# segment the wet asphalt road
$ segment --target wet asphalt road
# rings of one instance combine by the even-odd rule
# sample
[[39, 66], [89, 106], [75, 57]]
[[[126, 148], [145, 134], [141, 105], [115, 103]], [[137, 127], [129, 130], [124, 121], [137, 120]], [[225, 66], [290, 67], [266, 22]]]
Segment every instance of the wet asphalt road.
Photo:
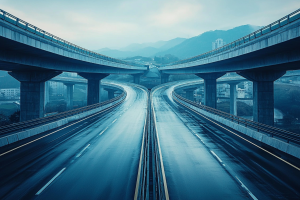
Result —
[[[300, 199], [300, 172], [296, 169], [253, 145], [216, 125], [173, 101], [171, 95], [173, 84], [168, 84], [171, 86], [164, 86], [156, 90], [152, 95], [156, 118], [157, 130], [161, 148], [166, 180], [170, 199], [259, 199]], [[300, 165], [299, 161], [288, 156], [281, 156], [282, 158], [299, 167]], [[242, 136], [246, 139], [255, 142], [249, 138]]]
[[[119, 106], [108, 112], [101, 113], [68, 127], [64, 126], [62, 130], [24, 146], [16, 150], [0, 156], [1, 169], [0, 178], [0, 199], [133, 199], [137, 177], [140, 152], [147, 108], [147, 93], [140, 88], [127, 86], [124, 86], [127, 92], [127, 96], [125, 102]], [[0, 148], [0, 155], [16, 147], [20, 146], [49, 133], [49, 131], [33, 138], [29, 138], [8, 146]], [[53, 182], [50, 181], [55, 177], [57, 178]], [[48, 186], [44, 188], [49, 182], [51, 182]]]
[[[145, 122], [147, 103], [147, 93], [140, 88], [125, 86], [128, 96], [123, 104], [107, 112], [100, 113], [83, 120], [59, 128], [60, 130], [46, 137], [37, 139], [54, 131], [49, 131], [5, 147], [0, 148], [0, 199], [133, 199], [137, 176], [142, 137]], [[300, 199], [299, 171], [241, 138], [236, 136], [195, 113], [174, 102], [171, 97], [172, 85], [168, 86], [163, 86], [155, 91], [153, 95], [153, 102], [168, 191], [170, 199], [267, 199]], [[285, 155], [280, 155], [283, 159], [299, 167], [299, 161]], [[35, 140], [36, 141], [3, 155], [5, 152]], [[256, 142], [248, 138], [244, 137], [249, 141]]]

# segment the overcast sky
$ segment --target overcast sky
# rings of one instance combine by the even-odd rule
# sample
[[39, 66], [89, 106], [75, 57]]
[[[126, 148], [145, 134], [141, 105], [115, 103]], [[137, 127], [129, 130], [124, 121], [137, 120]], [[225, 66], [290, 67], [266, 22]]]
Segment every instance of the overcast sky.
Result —
[[147, 0], [53, 0], [49, 1], [39, 0], [0, 0], [0, 8], [40, 28], [77, 45], [93, 50], [95, 50], [106, 47], [118, 49], [132, 43], [138, 43], [153, 42], [161, 40], [169, 40], [178, 37], [189, 38], [210, 30], [224, 30], [246, 24], [257, 25], [261, 26], [266, 25], [300, 8], [300, 0]]

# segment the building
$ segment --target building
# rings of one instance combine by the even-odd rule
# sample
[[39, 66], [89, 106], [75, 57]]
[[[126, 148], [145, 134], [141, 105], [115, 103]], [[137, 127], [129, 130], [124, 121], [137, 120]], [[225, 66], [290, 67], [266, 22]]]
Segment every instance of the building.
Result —
[[1, 97], [3, 97], [9, 99], [20, 98], [20, 88], [9, 88], [5, 89], [0, 89], [0, 93]]
[[223, 41], [224, 40], [220, 38], [218, 39], [214, 42], [212, 42], [212, 50], [216, 49], [225, 45], [226, 43], [227, 42]]

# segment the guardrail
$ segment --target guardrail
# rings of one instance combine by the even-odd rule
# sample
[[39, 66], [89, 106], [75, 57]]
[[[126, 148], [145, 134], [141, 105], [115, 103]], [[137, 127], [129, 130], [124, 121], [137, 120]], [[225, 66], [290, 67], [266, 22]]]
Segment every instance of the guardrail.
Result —
[[[152, 140], [152, 153], [153, 179], [153, 189], [156, 193], [153, 193], [154, 198], [152, 199], [157, 199], [162, 200], [166, 199], [164, 183], [162, 171], [161, 161], [160, 159], [161, 157], [159, 149], [158, 136], [156, 130], [156, 122], [155, 117], [154, 108], [152, 104], [152, 94], [150, 97], [151, 105], [150, 103], [151, 109], [151, 115], [150, 124]], [[151, 90], [153, 91], [159, 86], [156, 86], [156, 87]]]
[[77, 52], [83, 54], [94, 57], [100, 59], [126, 65], [141, 67], [146, 67], [143, 65], [139, 64], [125, 61], [113, 58], [94, 52], [78, 46], [60, 38], [37, 27], [5, 11], [1, 9], [0, 10], [0, 19], [10, 23], [11, 24], [23, 29], [24, 30], [31, 33], [46, 39], [59, 45], [69, 49]]
[[123, 91], [120, 95], [112, 99], [103, 102], [80, 108], [71, 110], [41, 118], [39, 118], [22, 122], [15, 123], [8, 125], [4, 126], [0, 126], [0, 137], [4, 136], [4, 138], [7, 134], [11, 134], [17, 132], [22, 131], [36, 127], [40, 126], [41, 125], [49, 123], [72, 116], [92, 110], [106, 105], [119, 100], [127, 95], [123, 88], [119, 87], [115, 85], [111, 85], [111, 86], [116, 87]]
[[161, 65], [161, 67], [170, 66], [191, 62], [205, 58], [228, 50], [235, 47], [239, 46], [243, 44], [251, 41], [262, 36], [289, 24], [299, 19], [300, 19], [300, 9], [298, 9], [290, 14], [266, 26], [250, 34], [232, 42], [228, 44], [211, 51], [195, 56], [194, 57], [178, 61], [169, 64], [163, 65]]
[[253, 121], [224, 112], [210, 107], [198, 104], [183, 97], [178, 94], [174, 91], [172, 92], [172, 96], [177, 98], [183, 101], [188, 104], [190, 104], [196, 107], [208, 112], [219, 116], [246, 127], [262, 133], [266, 134], [270, 137], [274, 137], [278, 139], [280, 139], [288, 143], [292, 143], [298, 145], [300, 145], [300, 134], [298, 134], [281, 129], [271, 126], [257, 122]]
[[[143, 151], [141, 168], [140, 173], [140, 181], [139, 179], [140, 184], [138, 189], [134, 198], [135, 200], [139, 199], [140, 200], [162, 200], [166, 199], [165, 195], [164, 186], [162, 175], [162, 171], [160, 159], [160, 155], [157, 138], [154, 116], [154, 109], [151, 103], [152, 101], [152, 96], [148, 91], [148, 104], [147, 117], [146, 128], [144, 136], [143, 145]], [[140, 86], [147, 90], [147, 88]]]

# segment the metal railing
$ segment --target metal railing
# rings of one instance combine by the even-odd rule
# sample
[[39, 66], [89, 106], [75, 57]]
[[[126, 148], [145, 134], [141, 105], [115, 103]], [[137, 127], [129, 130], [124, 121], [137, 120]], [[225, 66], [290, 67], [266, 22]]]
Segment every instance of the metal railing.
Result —
[[138, 196], [134, 199], [145, 200], [162, 200], [166, 199], [165, 195], [161, 164], [157, 137], [156, 130], [155, 118], [154, 113], [154, 109], [151, 103], [152, 101], [152, 96], [148, 91], [148, 103], [146, 131], [144, 137], [143, 145], [144, 145], [141, 170], [140, 183], [141, 183], [139, 187]]
[[219, 116], [246, 127], [257, 131], [266, 134], [271, 137], [275, 137], [284, 141], [288, 143], [293, 143], [299, 145], [300, 145], [300, 134], [298, 134], [281, 129], [271, 126], [257, 122], [253, 121], [234, 115], [206, 106], [198, 104], [181, 96], [175, 92], [175, 89], [172, 93], [172, 96], [181, 100], [188, 104], [190, 104], [196, 107], [208, 112]]
[[211, 56], [228, 50], [236, 47], [251, 41], [262, 36], [289, 24], [299, 19], [300, 19], [300, 9], [298, 9], [290, 14], [266, 26], [250, 34], [232, 42], [228, 44], [208, 52], [189, 58], [164, 65], [161, 65], [161, 67], [177, 65], [196, 61], [197, 60], [203, 59]]
[[[110, 103], [117, 101], [122, 98], [124, 97], [123, 101], [124, 100], [127, 94], [121, 87], [117, 87], [123, 91], [120, 95], [112, 99], [99, 103], [68, 111], [49, 116], [21, 122], [10, 124], [11, 125], [0, 126], [0, 137], [5, 136], [9, 134], [35, 127], [40, 126], [44, 124], [52, 122], [72, 116], [97, 108], [101, 107]], [[115, 85], [112, 87], [116, 87]]]
[[1, 9], [0, 10], [0, 19], [10, 23], [11, 24], [23, 29], [24, 30], [31, 33], [48, 40], [66, 48], [82, 54], [107, 61], [127, 65], [139, 67], [146, 67], [143, 65], [139, 64], [125, 61], [113, 58], [94, 52], [78, 46], [60, 38], [37, 27], [5, 11]]

